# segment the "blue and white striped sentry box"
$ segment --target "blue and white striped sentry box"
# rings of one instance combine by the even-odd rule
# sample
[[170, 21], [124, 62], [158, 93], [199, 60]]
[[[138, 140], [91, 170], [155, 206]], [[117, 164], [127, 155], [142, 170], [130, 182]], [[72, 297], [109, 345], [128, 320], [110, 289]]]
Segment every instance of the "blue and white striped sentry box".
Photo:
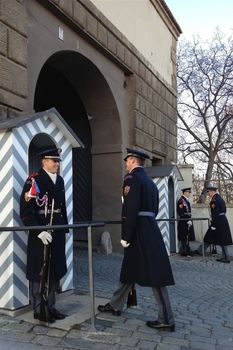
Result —
[[[69, 224], [73, 224], [72, 175], [72, 147], [83, 147], [82, 143], [67, 125], [57, 110], [53, 108], [47, 111], [38, 113], [28, 117], [20, 117], [5, 121], [0, 123], [0, 226], [4, 227], [11, 226], [18, 226], [22, 225], [19, 215], [19, 200], [23, 185], [29, 173], [29, 148], [33, 138], [46, 134], [56, 146], [62, 148], [62, 161], [60, 172], [64, 179], [66, 194], [67, 209]], [[17, 231], [19, 232], [0, 232], [0, 308], [12, 310], [28, 305], [29, 301], [29, 293], [28, 282], [25, 275], [26, 261], [27, 232]], [[66, 249], [67, 263], [68, 271], [62, 281], [62, 291], [68, 290], [73, 288], [73, 233], [67, 234]]]

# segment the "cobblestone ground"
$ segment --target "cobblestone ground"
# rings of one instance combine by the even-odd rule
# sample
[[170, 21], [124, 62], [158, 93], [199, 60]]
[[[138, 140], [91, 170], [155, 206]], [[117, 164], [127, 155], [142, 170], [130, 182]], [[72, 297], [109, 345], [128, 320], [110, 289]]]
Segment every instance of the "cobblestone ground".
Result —
[[[201, 257], [183, 258], [176, 255], [170, 257], [176, 284], [168, 288], [176, 322], [176, 329], [174, 333], [154, 330], [145, 326], [145, 320], [156, 318], [157, 308], [150, 288], [137, 287], [138, 308], [127, 309], [118, 317], [102, 313], [97, 315], [96, 324], [96, 332], [90, 332], [90, 322], [85, 322], [79, 326], [68, 331], [63, 331], [52, 327], [40, 326], [21, 321], [17, 321], [12, 317], [0, 315], [0, 350], [7, 350], [15, 349], [20, 350], [40, 350], [44, 349], [57, 350], [131, 350], [135, 349], [150, 350], [233, 350], [233, 264], [223, 264], [215, 261], [216, 257], [209, 257], [205, 261]], [[103, 255], [93, 252], [94, 283], [96, 296], [110, 298], [117, 286], [122, 259], [122, 255]], [[77, 250], [74, 255], [74, 265], [75, 269], [74, 280], [77, 293], [84, 294], [89, 292], [88, 279], [88, 255], [86, 250]]]

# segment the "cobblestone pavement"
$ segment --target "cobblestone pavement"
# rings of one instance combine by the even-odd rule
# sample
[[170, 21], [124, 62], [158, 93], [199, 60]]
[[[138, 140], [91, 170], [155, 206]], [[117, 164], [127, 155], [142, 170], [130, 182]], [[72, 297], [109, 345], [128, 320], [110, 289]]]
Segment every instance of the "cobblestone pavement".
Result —
[[[11, 316], [0, 315], [0, 350], [40, 350], [44, 349], [57, 350], [132, 350], [136, 349], [149, 350], [233, 350], [233, 264], [224, 264], [215, 261], [216, 257], [212, 256], [205, 260], [201, 257], [183, 258], [176, 255], [170, 257], [176, 284], [168, 288], [176, 322], [176, 329], [174, 333], [154, 330], [145, 326], [146, 319], [152, 320], [156, 318], [157, 308], [150, 288], [137, 287], [138, 307], [125, 310], [119, 318], [105, 313], [98, 314], [95, 323], [96, 331], [90, 331], [90, 320], [83, 323], [66, 331], [56, 328], [56, 323], [49, 327], [30, 323]], [[95, 296], [109, 298], [117, 287], [122, 257], [121, 255], [104, 255], [93, 252], [93, 264], [95, 280]], [[78, 250], [74, 255], [75, 274], [74, 281], [77, 293], [84, 294], [89, 292], [88, 279], [88, 256], [86, 250]]]

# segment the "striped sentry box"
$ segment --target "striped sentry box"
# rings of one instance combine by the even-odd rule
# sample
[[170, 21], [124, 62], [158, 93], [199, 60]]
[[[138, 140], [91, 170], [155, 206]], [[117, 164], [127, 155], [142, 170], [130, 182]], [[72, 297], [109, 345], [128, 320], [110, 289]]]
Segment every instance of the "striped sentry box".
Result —
[[[174, 209], [174, 216], [175, 220], [177, 218], [176, 209], [176, 204], [178, 193], [178, 182], [176, 173], [173, 169], [169, 175], [169, 176], [154, 178], [153, 179], [158, 188], [159, 194], [159, 211], [156, 219], [169, 219], [169, 194], [168, 183], [169, 179], [172, 179], [173, 184], [174, 188], [173, 187], [174, 193], [174, 201], [173, 205]], [[158, 221], [158, 225], [161, 231], [166, 247], [168, 253], [170, 256], [170, 239], [169, 222], [167, 221]], [[177, 226], [175, 223], [175, 234], [177, 238]]]
[[[19, 200], [23, 185], [29, 173], [28, 162], [29, 147], [34, 137], [41, 133], [47, 134], [57, 147], [61, 147], [63, 160], [61, 168], [61, 174], [64, 179], [65, 185], [67, 209], [69, 224], [73, 224], [72, 175], [72, 147], [83, 147], [82, 142], [79, 140], [56, 110], [54, 108], [47, 111], [38, 113], [30, 117], [23, 118], [19, 117], [8, 122], [0, 123], [0, 207], [1, 211], [0, 226], [4, 227], [11, 226], [18, 226], [22, 225], [19, 215]], [[13, 310], [29, 304], [29, 293], [28, 282], [25, 275], [26, 265], [27, 233], [21, 231], [15, 232], [1, 232], [0, 235], [0, 308]], [[68, 271], [62, 280], [62, 291], [68, 290], [73, 288], [73, 236], [71, 231], [67, 234], [66, 245], [66, 254]]]

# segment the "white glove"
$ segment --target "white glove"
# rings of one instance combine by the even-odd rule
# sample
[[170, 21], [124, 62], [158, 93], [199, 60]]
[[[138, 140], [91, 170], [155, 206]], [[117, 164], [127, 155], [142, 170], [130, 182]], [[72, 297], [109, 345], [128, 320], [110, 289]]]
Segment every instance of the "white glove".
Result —
[[211, 230], [216, 230], [216, 227], [211, 226]]
[[188, 226], [192, 226], [192, 221], [190, 219], [187, 223]]
[[52, 236], [49, 232], [45, 231], [42, 231], [38, 236], [39, 239], [41, 239], [44, 245], [47, 245], [52, 242]]
[[126, 248], [131, 244], [127, 242], [128, 241], [122, 240], [120, 242], [123, 247]]

